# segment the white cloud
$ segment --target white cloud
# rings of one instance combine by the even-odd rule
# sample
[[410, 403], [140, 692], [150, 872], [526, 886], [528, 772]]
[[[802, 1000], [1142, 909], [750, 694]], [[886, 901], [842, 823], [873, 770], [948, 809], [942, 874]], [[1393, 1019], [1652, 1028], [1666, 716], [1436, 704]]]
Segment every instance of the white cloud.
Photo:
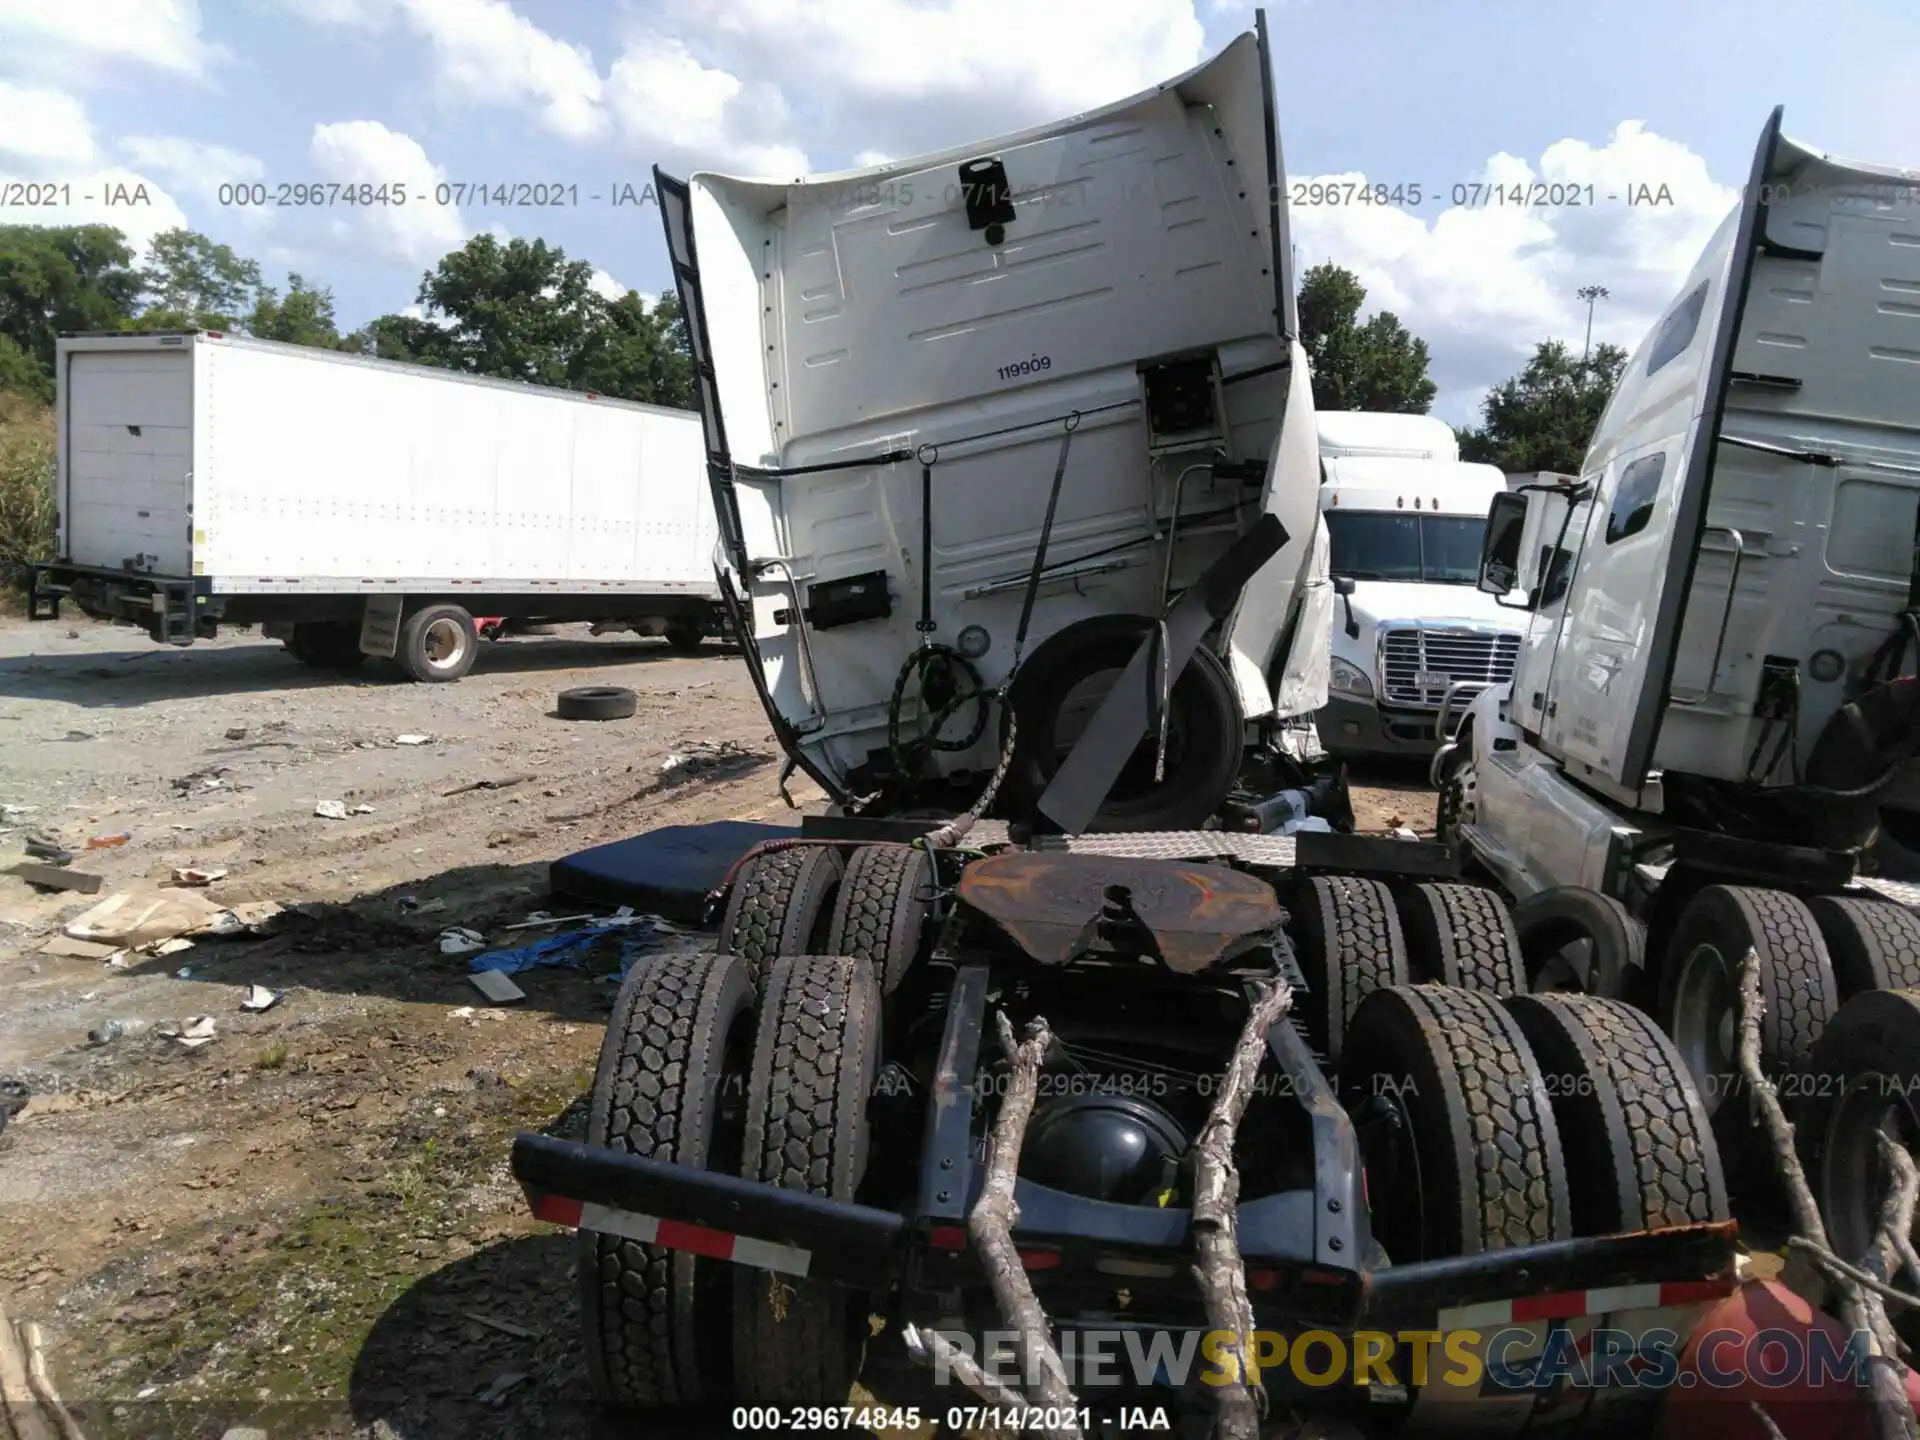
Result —
[[590, 287], [593, 291], [609, 301], [620, 301], [632, 287], [625, 285], [618, 281], [609, 273], [603, 270], [595, 269], [589, 283]]
[[118, 66], [134, 64], [196, 76], [226, 53], [202, 39], [198, 0], [4, 0], [0, 0], [0, 64], [30, 61], [33, 72], [97, 70], [103, 62]]
[[134, 164], [174, 182], [180, 188], [210, 197], [217, 196], [222, 185], [259, 180], [265, 176], [265, 165], [257, 157], [219, 145], [173, 136], [127, 136], [118, 141], [118, 148]]
[[[1574, 294], [1584, 284], [1603, 284], [1611, 293], [1594, 315], [1594, 339], [1633, 348], [1670, 299], [1706, 240], [1738, 196], [1734, 188], [1712, 181], [1703, 159], [1686, 147], [1628, 120], [1602, 146], [1567, 138], [1547, 148], [1536, 165], [1510, 155], [1495, 155], [1469, 183], [1481, 185], [1481, 203], [1452, 205], [1453, 195], [1425, 195], [1419, 209], [1353, 204], [1294, 207], [1291, 214], [1300, 270], [1328, 259], [1354, 272], [1368, 291], [1367, 312], [1390, 309], [1417, 335], [1429, 341], [1439, 391], [1434, 410], [1457, 422], [1478, 420], [1479, 400], [1488, 387], [1520, 369], [1538, 341], [1555, 337], [1578, 347], [1584, 338], [1586, 307]], [[1544, 199], [1578, 199], [1578, 205], [1494, 203], [1491, 187], [1515, 187], [1532, 201], [1536, 183], [1549, 187]], [[1292, 178], [1296, 181], [1365, 181], [1360, 174]], [[1663, 197], [1658, 204], [1629, 204], [1629, 196]]]
[[852, 168], [857, 169], [875, 168], [889, 164], [895, 157], [883, 151], [868, 149], [857, 152], [852, 161]]
[[663, 161], [691, 159], [702, 167], [740, 170], [770, 178], [789, 179], [809, 172], [807, 153], [787, 140], [794, 128], [788, 104], [777, 88], [761, 85], [749, 86], [729, 71], [704, 64], [681, 41], [649, 38], [633, 41], [614, 64], [608, 83], [608, 100], [628, 149]]
[[437, 81], [448, 98], [467, 103], [518, 103], [534, 111], [545, 128], [565, 140], [577, 142], [599, 138], [608, 123], [601, 107], [603, 83], [587, 47], [562, 41], [517, 13], [506, 0], [405, 0], [405, 15], [410, 25], [431, 42], [438, 64]]
[[88, 166], [96, 157], [96, 147], [85, 111], [79, 100], [59, 89], [13, 84], [0, 79], [0, 156], [34, 167]]
[[406, 202], [333, 207], [324, 212], [330, 236], [338, 244], [372, 248], [378, 259], [411, 264], [431, 264], [466, 241], [467, 231], [457, 205], [436, 203], [435, 187], [447, 179], [446, 172], [432, 163], [418, 142], [373, 120], [315, 125], [308, 153], [318, 179], [345, 184], [384, 186], [407, 192]]

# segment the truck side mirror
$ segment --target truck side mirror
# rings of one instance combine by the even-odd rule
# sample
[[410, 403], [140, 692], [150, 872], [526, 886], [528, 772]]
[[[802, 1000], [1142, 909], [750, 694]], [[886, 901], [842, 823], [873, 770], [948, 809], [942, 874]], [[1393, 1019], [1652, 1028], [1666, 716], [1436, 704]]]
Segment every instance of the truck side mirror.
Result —
[[1480, 591], [1498, 597], [1511, 593], [1518, 578], [1521, 544], [1529, 501], [1524, 493], [1506, 492], [1495, 496], [1491, 505], [1484, 535], [1477, 585]]
[[1359, 625], [1354, 615], [1351, 598], [1358, 586], [1353, 576], [1333, 575], [1332, 580], [1333, 593], [1343, 600], [1345, 608], [1345, 631], [1349, 638], [1358, 639], [1361, 633]]
[[1336, 596], [1345, 597], [1351, 596], [1356, 591], [1356, 582], [1351, 576], [1335, 575], [1332, 579], [1332, 587]]

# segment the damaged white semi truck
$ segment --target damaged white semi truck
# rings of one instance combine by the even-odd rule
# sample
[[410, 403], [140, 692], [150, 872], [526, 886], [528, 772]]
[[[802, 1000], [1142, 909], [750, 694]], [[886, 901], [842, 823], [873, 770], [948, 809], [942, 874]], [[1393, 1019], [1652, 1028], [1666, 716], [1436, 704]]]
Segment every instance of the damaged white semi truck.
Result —
[[[1533, 1423], [1645, 1426], [1662, 1388], [1535, 1383], [1541, 1355], [1604, 1335], [1681, 1339], [1738, 1283], [1736, 1230], [1707, 1113], [1679, 1054], [1647, 1016], [1614, 998], [1528, 995], [1519, 941], [1495, 890], [1462, 882], [1446, 847], [1356, 835], [1309, 718], [1324, 704], [1333, 601], [1308, 366], [1298, 333], [1265, 19], [1211, 62], [1132, 98], [1048, 125], [848, 175], [795, 181], [656, 177], [697, 373], [721, 540], [719, 588], [786, 756], [832, 796], [832, 809], [742, 855], [712, 896], [713, 941], [635, 963], [612, 1009], [583, 1141], [522, 1133], [511, 1162], [535, 1215], [577, 1228], [583, 1340], [596, 1401], [633, 1412], [718, 1409], [724, 1425], [806, 1428], [908, 1405], [945, 1435], [1006, 1426], [1065, 1436], [1116, 1432], [1116, 1406], [1146, 1399], [1238, 1438], [1283, 1404], [1343, 1408], [1382, 1423], [1513, 1434]], [[1313, 1384], [1319, 1361], [1282, 1366], [1253, 1332], [1386, 1338], [1384, 1363]], [[1146, 1349], [1211, 1332], [1202, 1364], [1141, 1369], [1061, 1361], [1120, 1331]], [[1016, 1330], [1025, 1386], [961, 1364], [984, 1332]], [[1440, 1331], [1460, 1366], [1430, 1368], [1390, 1337]], [[858, 1374], [876, 1404], [845, 1411]]]
[[1909, 1101], [1920, 1044], [1918, 889], [1872, 872], [1877, 838], [1920, 830], [1920, 508], [1920, 174], [1838, 160], [1782, 137], [1778, 110], [1764, 127], [1744, 194], [1625, 370], [1577, 477], [1519, 488], [1492, 501], [1478, 582], [1528, 625], [1512, 682], [1480, 693], [1433, 762], [1443, 836], [1512, 896], [1532, 988], [1625, 997], [1660, 1016], [1709, 1107], [1729, 1164], [1756, 1153], [1732, 1024], [1740, 966], [1755, 952], [1764, 1003], [1762, 1068], [1801, 1109], [1799, 1143], [1837, 1249], [1862, 1259], [1886, 1185], [1873, 1151], [1875, 1129], [1894, 1111], [1908, 1141], [1918, 1136]]

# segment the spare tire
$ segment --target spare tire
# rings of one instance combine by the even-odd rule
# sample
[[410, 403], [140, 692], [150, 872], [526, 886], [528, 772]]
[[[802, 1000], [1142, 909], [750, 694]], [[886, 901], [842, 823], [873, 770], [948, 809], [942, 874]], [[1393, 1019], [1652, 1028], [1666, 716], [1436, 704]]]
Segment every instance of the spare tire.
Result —
[[[1531, 895], [1517, 903], [1511, 915], [1521, 950], [1529, 989], [1534, 993], [1567, 990], [1619, 999], [1633, 999], [1645, 972], [1646, 930], [1617, 899], [1577, 886], [1558, 886]], [[1554, 983], [1558, 975], [1566, 983]]]
[[[1087, 828], [1107, 832], [1197, 830], [1216, 812], [1235, 784], [1241, 767], [1244, 724], [1235, 687], [1223, 662], [1205, 646], [1197, 649], [1171, 686], [1164, 779], [1153, 781], [1158, 734], [1145, 737]], [[1027, 817], [1037, 813], [1037, 803], [1112, 684], [1157, 625], [1153, 619], [1131, 615], [1105, 615], [1073, 623], [1052, 634], [1020, 666], [1009, 689], [1006, 713], [1018, 723], [1018, 742], [1009, 773], [1011, 795]]]
[[637, 696], [634, 691], [620, 687], [580, 687], [559, 692], [555, 709], [559, 718], [574, 720], [608, 720], [632, 717], [637, 711]]

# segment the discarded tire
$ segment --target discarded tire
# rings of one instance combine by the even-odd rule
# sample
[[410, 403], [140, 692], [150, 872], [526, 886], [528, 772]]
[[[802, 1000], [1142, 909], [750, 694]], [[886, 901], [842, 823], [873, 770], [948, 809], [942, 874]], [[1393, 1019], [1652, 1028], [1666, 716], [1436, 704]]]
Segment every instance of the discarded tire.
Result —
[[1310, 1039], [1329, 1060], [1337, 1060], [1353, 1015], [1367, 996], [1377, 990], [1410, 983], [1406, 947], [1391, 891], [1379, 881], [1347, 876], [1314, 876], [1301, 891], [1294, 911], [1297, 930], [1296, 956], [1307, 985], [1301, 1011]]
[[580, 687], [560, 692], [556, 704], [556, 712], [560, 718], [572, 720], [610, 720], [632, 717], [637, 711], [637, 695], [633, 690], [619, 687]]
[[1507, 1002], [1540, 1067], [1559, 1130], [1569, 1179], [1575, 1236], [1598, 1236], [1729, 1218], [1727, 1187], [1707, 1113], [1676, 1049], [1648, 1015], [1616, 999], [1590, 995], [1550, 994], [1515, 997]]
[[1496, 894], [1476, 885], [1428, 883], [1411, 887], [1400, 895], [1399, 910], [1414, 978], [1502, 997], [1526, 992], [1526, 975], [1514, 922]]
[[1710, 885], [1695, 894], [1678, 918], [1662, 965], [1661, 1022], [1685, 1062], [1711, 1118], [1728, 1170], [1741, 1170], [1749, 1154], [1749, 1106], [1739, 1069], [1737, 1011], [1741, 966], [1749, 947], [1756, 954], [1764, 1013], [1760, 1021], [1760, 1068], [1771, 1081], [1806, 1069], [1821, 1033], [1839, 1008], [1838, 988], [1825, 944], [1811, 911], [1797, 896], [1763, 888]]
[[932, 871], [925, 851], [906, 845], [871, 845], [855, 850], [840, 881], [826, 943], [828, 953], [853, 956], [870, 963], [885, 995], [895, 993], [919, 952], [931, 906]]
[[1863, 896], [1821, 896], [1807, 902], [1827, 947], [1842, 1002], [1866, 990], [1920, 987], [1920, 915], [1893, 900]]
[[1914, 1109], [1920, 1102], [1920, 990], [1866, 990], [1847, 1002], [1830, 1022], [1815, 1049], [1808, 1075], [1813, 1082], [1796, 1118], [1797, 1148], [1835, 1254], [1852, 1263], [1864, 1264], [1877, 1236], [1882, 1205], [1892, 1181], [1878, 1149], [1878, 1133], [1884, 1128], [1890, 1138], [1912, 1150], [1920, 1140]]
[[721, 919], [718, 948], [741, 957], [754, 975], [756, 987], [763, 987], [768, 966], [776, 955], [812, 953], [824, 944], [831, 911], [844, 870], [841, 852], [833, 846], [803, 845], [761, 852], [745, 862], [736, 876]]
[[1527, 897], [1514, 907], [1512, 918], [1523, 959], [1528, 989], [1536, 993], [1563, 990], [1628, 1000], [1645, 974], [1646, 928], [1616, 899], [1582, 887], [1568, 886], [1548, 889]]
[[396, 658], [409, 676], [420, 682], [441, 683], [455, 682], [470, 671], [477, 656], [478, 642], [473, 617], [464, 608], [451, 604], [429, 605], [406, 617], [400, 628]]
[[[587, 1143], [650, 1159], [731, 1172], [740, 1164], [740, 1118], [722, 1119], [745, 1078], [753, 1037], [752, 988], [746, 967], [734, 957], [707, 953], [665, 955], [633, 968], [619, 993], [604, 1038], [591, 1101]], [[642, 1410], [694, 1406], [723, 1394], [731, 1381], [726, 1365], [730, 1297], [723, 1263], [621, 1237], [580, 1230], [576, 1239], [587, 1367], [594, 1392], [603, 1403]]]
[[[843, 1201], [852, 1200], [865, 1171], [869, 1142], [865, 1105], [877, 1079], [881, 1042], [881, 994], [871, 966], [851, 956], [784, 955], [775, 959], [768, 973], [748, 1087], [743, 1177]], [[836, 1406], [843, 1403], [861, 1365], [869, 1309], [844, 1288], [814, 1277], [792, 1277], [738, 1265], [733, 1278], [735, 1388], [738, 1401], [747, 1405]]]

